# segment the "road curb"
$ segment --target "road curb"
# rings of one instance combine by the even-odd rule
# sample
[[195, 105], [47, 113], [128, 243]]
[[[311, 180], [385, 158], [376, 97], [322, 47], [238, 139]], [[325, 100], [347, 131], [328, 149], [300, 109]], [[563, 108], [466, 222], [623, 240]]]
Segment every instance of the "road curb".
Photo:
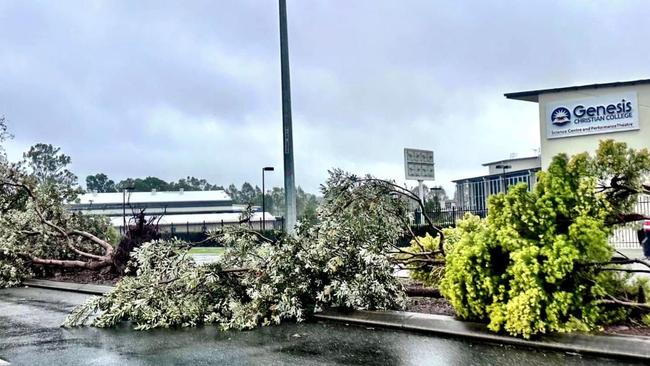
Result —
[[[366, 311], [360, 310], [348, 312], [341, 312], [334, 309], [313, 315], [316, 320], [334, 321], [360, 325], [406, 330], [432, 334], [445, 335], [476, 340], [484, 342], [507, 344], [516, 346], [597, 355], [606, 357], [650, 360], [650, 337], [576, 334], [561, 334], [547, 335], [535, 340], [527, 340], [493, 333], [487, 330], [484, 324], [455, 320], [452, 316], [395, 311]], [[102, 295], [112, 290], [113, 286], [106, 286], [43, 280], [31, 280], [23, 282], [25, 286], [98, 295]]]
[[483, 324], [461, 321], [449, 316], [393, 311], [364, 311], [340, 312], [332, 310], [314, 315], [315, 319], [349, 323], [354, 324], [406, 330], [434, 334], [440, 334], [477, 340], [484, 342], [508, 344], [523, 347], [547, 349], [557, 351], [597, 355], [606, 357], [650, 360], [650, 337], [576, 334], [557, 334], [544, 336], [535, 340], [529, 340], [491, 333]]
[[64, 291], [68, 291], [96, 295], [102, 295], [113, 289], [113, 286], [108, 286], [88, 284], [82, 284], [47, 280], [33, 279], [22, 282], [24, 286]]

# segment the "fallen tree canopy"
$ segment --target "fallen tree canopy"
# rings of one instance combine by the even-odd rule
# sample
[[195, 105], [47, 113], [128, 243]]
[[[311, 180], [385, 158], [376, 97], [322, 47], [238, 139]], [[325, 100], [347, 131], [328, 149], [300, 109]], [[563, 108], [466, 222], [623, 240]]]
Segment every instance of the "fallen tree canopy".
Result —
[[136, 276], [124, 278], [113, 291], [102, 297], [92, 299], [75, 310], [66, 321], [67, 326], [89, 324], [102, 327], [114, 325], [122, 321], [132, 321], [136, 329], [204, 324], [216, 324], [225, 329], [248, 329], [262, 325], [277, 324], [284, 320], [301, 321], [314, 312], [332, 306], [360, 309], [398, 309], [403, 307], [405, 299], [404, 287], [394, 275], [395, 267], [402, 260], [395, 254], [402, 250], [395, 245], [402, 235], [408, 235], [407, 208], [400, 187], [388, 182], [370, 178], [360, 178], [335, 169], [323, 188], [324, 200], [318, 210], [318, 223], [299, 227], [295, 236], [280, 235], [279, 239], [271, 240], [252, 230], [247, 223], [211, 234], [226, 244], [225, 254], [214, 264], [197, 267], [187, 254], [187, 248], [177, 242], [157, 242], [146, 244], [134, 252], [133, 258], [138, 269]]

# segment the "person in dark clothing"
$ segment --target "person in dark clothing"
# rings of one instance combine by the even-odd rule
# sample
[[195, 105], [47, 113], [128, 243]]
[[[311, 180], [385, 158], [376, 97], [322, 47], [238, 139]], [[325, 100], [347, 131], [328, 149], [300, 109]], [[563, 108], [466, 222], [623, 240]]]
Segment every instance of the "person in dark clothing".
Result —
[[637, 232], [639, 240], [639, 241], [643, 249], [643, 254], [646, 259], [650, 259], [650, 220], [648, 220], [644, 222], [642, 229]]

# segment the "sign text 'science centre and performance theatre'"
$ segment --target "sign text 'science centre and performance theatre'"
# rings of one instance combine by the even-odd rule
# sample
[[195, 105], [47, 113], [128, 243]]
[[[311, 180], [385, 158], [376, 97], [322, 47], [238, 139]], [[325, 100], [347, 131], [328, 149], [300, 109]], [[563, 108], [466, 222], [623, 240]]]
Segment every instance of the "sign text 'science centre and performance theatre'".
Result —
[[596, 96], [547, 104], [545, 108], [546, 113], [547, 135], [549, 139], [583, 135], [597, 134], [620, 131], [639, 130], [637, 93], [631, 92]]

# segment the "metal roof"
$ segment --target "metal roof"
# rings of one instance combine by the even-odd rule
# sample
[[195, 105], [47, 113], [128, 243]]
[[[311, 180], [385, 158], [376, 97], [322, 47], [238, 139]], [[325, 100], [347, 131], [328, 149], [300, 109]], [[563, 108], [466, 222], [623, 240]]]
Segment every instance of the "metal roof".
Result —
[[628, 86], [633, 85], [646, 84], [650, 83], [650, 79], [638, 79], [640, 80], [625, 81], [580, 85], [565, 87], [546, 89], [542, 89], [508, 93], [504, 94], [505, 98], [525, 101], [538, 102], [538, 95], [546, 93], [551, 93], [589, 89], [606, 88]]
[[464, 178], [455, 180], [452, 180], [453, 183], [457, 183], [466, 181], [481, 180], [491, 178], [497, 178], [514, 176], [518, 176], [525, 172], [532, 172], [530, 171], [536, 172], [541, 170], [541, 167], [536, 167], [534, 168], [530, 168], [513, 171], [508, 171], [504, 173], [491, 174], [473, 177]]
[[486, 163], [483, 163], [482, 166], [488, 166], [497, 163], [503, 163], [507, 162], [524, 160], [533, 159], [540, 159], [540, 156], [531, 156], [527, 157], [523, 157], [504, 159]]
[[[213, 213], [209, 214], [189, 214], [167, 215], [162, 216], [159, 222], [159, 225], [167, 225], [204, 224], [218, 224], [222, 222], [226, 224], [236, 223], [240, 221], [241, 213]], [[251, 218], [251, 223], [259, 222], [264, 218], [265, 222], [275, 221], [275, 216], [267, 212], [263, 216], [262, 212], [253, 212]], [[112, 225], [116, 227], [122, 227], [123, 223], [123, 217], [111, 217], [110, 220]]]
[[[231, 198], [222, 190], [216, 190], [212, 191], [192, 191], [138, 192], [126, 192], [127, 202], [134, 204], [137, 203], [154, 203], [177, 202], [194, 202], [217, 201], [231, 201]], [[123, 192], [111, 192], [109, 193], [87, 193], [79, 196], [79, 201], [74, 203], [83, 204], [122, 204], [123, 200]]]

